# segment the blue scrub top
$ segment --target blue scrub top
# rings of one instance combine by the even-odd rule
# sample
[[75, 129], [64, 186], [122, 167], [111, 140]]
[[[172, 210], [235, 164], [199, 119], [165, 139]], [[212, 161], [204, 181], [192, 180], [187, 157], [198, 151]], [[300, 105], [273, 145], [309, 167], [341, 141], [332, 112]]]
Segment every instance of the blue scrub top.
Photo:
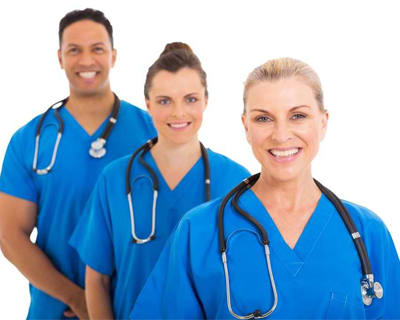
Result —
[[[155, 172], [159, 180], [159, 190], [157, 202], [155, 240], [144, 244], [136, 244], [132, 242], [130, 214], [127, 196], [125, 190], [125, 177], [129, 156], [115, 162], [106, 168], [100, 178], [90, 202], [90, 209], [82, 217], [70, 242], [78, 251], [83, 261], [93, 269], [112, 278], [112, 288], [111, 293], [115, 319], [127, 319], [139, 294], [155, 264], [170, 234], [183, 215], [192, 208], [206, 201], [204, 165], [202, 157], [197, 162], [175, 188], [171, 190], [163, 178], [150, 152], [143, 157], [146, 162]], [[149, 173], [140, 162], [139, 156], [134, 159], [131, 172], [132, 192], [132, 199], [135, 218], [136, 235], [143, 239], [148, 237], [151, 232], [153, 196], [152, 184]], [[249, 172], [243, 167], [229, 159], [208, 149], [210, 169], [211, 191], [211, 199], [220, 197], [248, 176]]]
[[[376, 281], [382, 284], [384, 291], [382, 300], [374, 299], [371, 306], [364, 306], [361, 295], [360, 282], [362, 275], [360, 261], [352, 239], [338, 213], [330, 201], [323, 195], [293, 250], [287, 245], [270, 216], [252, 190], [248, 190], [241, 197], [239, 203], [242, 208], [256, 218], [268, 232], [271, 252], [271, 262], [279, 299], [276, 310], [267, 319], [400, 319], [400, 263], [391, 236], [381, 219], [367, 209], [348, 202], [344, 202], [365, 242]], [[221, 198], [194, 209], [185, 216], [172, 234], [153, 271], [141, 293], [131, 314], [130, 319], [235, 319], [228, 311], [224, 271], [218, 241], [217, 218]], [[272, 308], [273, 298], [264, 250], [260, 242], [260, 237], [254, 226], [237, 213], [228, 202], [225, 212], [225, 236], [228, 240], [227, 257], [230, 278], [232, 309], [236, 314], [246, 315], [259, 309], [263, 314]]]
[[[68, 241], [82, 213], [95, 184], [102, 170], [107, 164], [132, 152], [150, 138], [157, 136], [150, 116], [144, 111], [122, 100], [120, 114], [106, 145], [107, 153], [103, 158], [95, 159], [89, 155], [90, 144], [101, 136], [109, 120], [105, 121], [91, 137], [72, 116], [65, 107], [61, 108], [60, 113], [64, 123], [64, 133], [61, 139], [55, 163], [50, 173], [45, 175], [38, 175], [32, 170], [34, 156], [36, 129], [41, 116], [35, 118], [15, 133], [11, 140], [6, 153], [0, 180], [0, 191], [7, 194], [36, 203], [38, 212], [37, 225], [38, 233], [36, 243], [50, 259], [56, 268], [73, 282], [83, 287], [85, 266], [80, 260], [78, 254], [68, 245]], [[67, 309], [66, 305], [30, 285], [31, 303], [27, 319], [63, 319], [63, 312]], [[46, 117], [42, 126], [37, 167], [41, 170], [50, 164], [59, 125], [52, 109]]]

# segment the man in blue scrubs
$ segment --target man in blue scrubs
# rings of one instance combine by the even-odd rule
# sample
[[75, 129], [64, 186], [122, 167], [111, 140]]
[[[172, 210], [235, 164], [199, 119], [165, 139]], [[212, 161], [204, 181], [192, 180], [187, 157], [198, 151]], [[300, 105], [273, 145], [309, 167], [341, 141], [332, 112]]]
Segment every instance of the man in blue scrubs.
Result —
[[[77, 253], [68, 245], [68, 241], [83, 210], [100, 173], [105, 166], [114, 160], [133, 152], [148, 139], [156, 135], [152, 122], [147, 113], [123, 101], [120, 104], [120, 112], [107, 140], [105, 156], [98, 158], [92, 157], [89, 153], [91, 143], [101, 137], [112, 120], [110, 116], [117, 100], [110, 87], [109, 72], [116, 60], [116, 51], [113, 46], [112, 26], [102, 12], [90, 9], [68, 13], [60, 22], [59, 36], [61, 45], [58, 54], [61, 68], [65, 70], [69, 82], [70, 94], [68, 101], [58, 111], [64, 125], [64, 130], [53, 167], [48, 174], [39, 175], [32, 169], [35, 156], [35, 137], [41, 115], [35, 118], [16, 132], [12, 138], [6, 153], [0, 180], [0, 226], [1, 248], [6, 258], [11, 261], [30, 282], [31, 302], [28, 319], [39, 319], [88, 318], [84, 289], [84, 267]], [[39, 150], [37, 156], [37, 169], [45, 168], [51, 161], [60, 123], [53, 109], [46, 116], [41, 126]], [[38, 233], [36, 244], [30, 242], [30, 234], [36, 226]]]

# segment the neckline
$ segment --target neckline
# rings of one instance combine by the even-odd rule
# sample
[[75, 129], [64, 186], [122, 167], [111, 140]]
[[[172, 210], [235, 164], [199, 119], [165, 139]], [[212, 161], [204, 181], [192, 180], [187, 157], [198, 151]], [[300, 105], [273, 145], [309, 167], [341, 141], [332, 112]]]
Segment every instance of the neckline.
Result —
[[270, 247], [279, 258], [293, 277], [297, 275], [317, 244], [320, 238], [328, 224], [335, 210], [333, 205], [326, 196], [322, 194], [315, 209], [303, 230], [293, 250], [285, 241], [270, 215], [262, 203], [250, 188], [241, 197], [239, 201], [244, 209], [258, 220], [267, 231], [270, 242]]
[[[113, 112], [111, 112], [95, 131], [94, 133], [90, 135], [85, 129], [69, 111], [66, 107], [67, 106], [63, 105], [60, 110], [60, 115], [65, 117], [66, 122], [69, 122], [70, 125], [74, 127], [79, 134], [85, 139], [92, 139], [101, 136], [105, 129]], [[121, 110], [122, 108], [122, 102], [121, 104]]]
[[168, 185], [157, 165], [150, 151], [144, 155], [144, 159], [147, 163], [154, 171], [159, 179], [160, 189], [166, 190], [164, 191], [165, 197], [164, 199], [168, 206], [172, 209], [177, 201], [185, 194], [187, 190], [195, 179], [196, 176], [204, 176], [204, 160], [201, 155], [196, 162], [179, 182], [173, 190]]

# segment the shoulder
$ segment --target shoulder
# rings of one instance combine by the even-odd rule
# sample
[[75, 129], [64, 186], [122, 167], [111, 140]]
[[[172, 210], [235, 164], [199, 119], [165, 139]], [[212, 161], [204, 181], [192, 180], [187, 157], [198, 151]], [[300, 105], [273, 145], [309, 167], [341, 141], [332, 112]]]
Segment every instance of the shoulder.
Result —
[[127, 168], [129, 161], [131, 157], [131, 154], [127, 155], [114, 161], [107, 165], [103, 170], [101, 176], [102, 178], [107, 180], [117, 176], [122, 172], [125, 172]]
[[239, 173], [243, 175], [243, 179], [246, 177], [250, 176], [250, 172], [243, 166], [231, 159], [223, 155], [213, 151], [207, 148], [211, 167], [212, 166], [217, 167], [218, 169], [222, 168], [225, 170], [217, 170], [222, 173], [227, 174], [234, 172]]
[[32, 119], [27, 123], [18, 129], [13, 135], [10, 142], [19, 144], [26, 145], [26, 143], [30, 141], [33, 142], [35, 138], [36, 134], [37, 127], [41, 118], [42, 118], [43, 114], [40, 114]]
[[342, 200], [343, 203], [349, 212], [353, 219], [359, 223], [364, 224], [364, 225], [372, 223], [383, 224], [382, 220], [379, 216], [369, 209], [365, 207], [346, 200]]
[[362, 234], [364, 238], [376, 238], [386, 238], [388, 234], [388, 230], [384, 222], [379, 216], [369, 209], [363, 206], [344, 200], [342, 201], [349, 213], [353, 219], [357, 227]]
[[151, 121], [151, 118], [147, 111], [144, 110], [138, 107], [123, 100], [121, 100], [121, 112], [123, 109], [123, 112], [127, 114], [132, 116], [139, 117], [145, 120]]
[[[185, 229], [189, 228], [191, 232], [198, 234], [203, 234], [202, 238], [207, 235], [212, 236], [210, 230], [216, 229], [218, 222], [218, 211], [223, 198], [221, 197], [204, 203], [192, 209], [185, 214], [178, 225], [177, 229]], [[205, 231], [205, 233], [202, 232]]]

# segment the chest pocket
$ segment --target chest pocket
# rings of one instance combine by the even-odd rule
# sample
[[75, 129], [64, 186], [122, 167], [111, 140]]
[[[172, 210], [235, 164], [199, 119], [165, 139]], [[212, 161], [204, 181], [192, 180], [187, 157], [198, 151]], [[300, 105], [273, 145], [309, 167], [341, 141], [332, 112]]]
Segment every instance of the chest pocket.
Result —
[[364, 308], [364, 304], [360, 301], [351, 298], [347, 295], [335, 293], [332, 293], [330, 302], [327, 314], [325, 319], [366, 319], [365, 309]]

